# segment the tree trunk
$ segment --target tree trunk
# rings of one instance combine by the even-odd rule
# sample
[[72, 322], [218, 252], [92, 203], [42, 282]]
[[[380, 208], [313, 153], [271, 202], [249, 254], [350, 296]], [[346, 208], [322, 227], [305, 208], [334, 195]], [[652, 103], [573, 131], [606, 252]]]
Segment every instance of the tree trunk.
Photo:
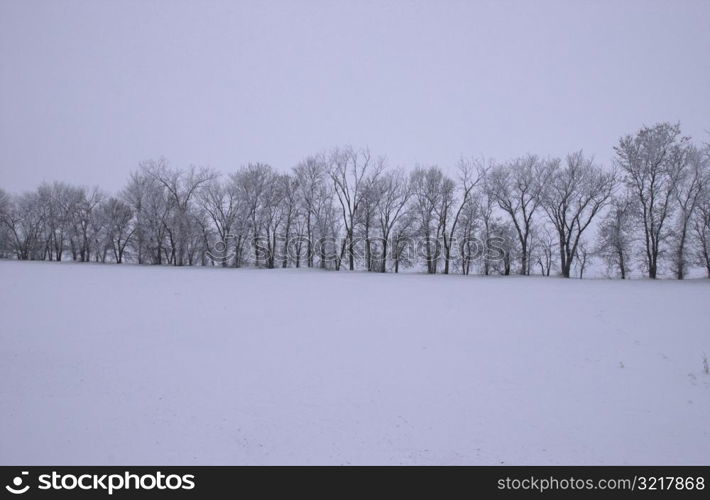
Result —
[[282, 268], [286, 268], [288, 265], [288, 248], [290, 233], [290, 219], [285, 230], [285, 238], [283, 246], [283, 255]]
[[383, 244], [381, 260], [380, 271], [381, 273], [385, 273], [386, 271], [387, 252], [388, 248], [388, 240], [385, 236], [385, 238], [383, 238]]
[[685, 275], [685, 258], [684, 251], [685, 243], [687, 232], [687, 224], [683, 224], [683, 227], [681, 232], [679, 244], [676, 256], [676, 278], [680, 280], [684, 279]]
[[445, 262], [444, 267], [443, 274], [449, 274], [450, 248], [450, 241], [448, 244], [446, 241], [446, 237], [444, 237], [445, 249]]
[[354, 239], [353, 232], [352, 227], [348, 233], [348, 243], [349, 265], [349, 270], [352, 271], [354, 270]]
[[657, 270], [655, 258], [654, 258], [650, 264], [649, 267], [649, 278], [652, 279], [656, 279], [657, 277]]
[[313, 262], [314, 258], [313, 251], [312, 239], [313, 237], [311, 223], [311, 216], [309, 211], [307, 218], [307, 268], [313, 268]]

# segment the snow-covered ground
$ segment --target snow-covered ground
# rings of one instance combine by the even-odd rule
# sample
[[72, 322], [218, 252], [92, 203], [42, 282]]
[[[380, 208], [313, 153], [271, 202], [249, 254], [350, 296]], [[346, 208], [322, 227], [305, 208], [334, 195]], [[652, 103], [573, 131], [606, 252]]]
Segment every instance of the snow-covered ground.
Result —
[[36, 263], [0, 262], [0, 464], [710, 464], [710, 376], [702, 372], [702, 354], [710, 354], [710, 280], [672, 281], [627, 281], [374, 274], [299, 270], [241, 270]]

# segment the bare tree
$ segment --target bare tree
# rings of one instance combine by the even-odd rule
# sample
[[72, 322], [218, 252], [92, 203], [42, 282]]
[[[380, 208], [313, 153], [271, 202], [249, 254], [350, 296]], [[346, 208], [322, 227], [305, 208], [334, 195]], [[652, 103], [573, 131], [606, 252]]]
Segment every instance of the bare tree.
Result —
[[269, 186], [273, 181], [275, 175], [272, 168], [268, 165], [259, 163], [252, 163], [242, 168], [234, 175], [234, 181], [238, 190], [237, 195], [242, 199], [245, 206], [245, 220], [251, 234], [252, 246], [254, 253], [254, 263], [257, 267], [261, 265], [263, 255], [265, 264], [267, 258], [264, 254], [264, 247], [260, 241], [263, 228], [264, 205], [267, 199]]
[[219, 237], [209, 214], [202, 204], [197, 203], [193, 212], [191, 220], [194, 227], [191, 233], [191, 241], [188, 254], [188, 264], [205, 266], [209, 264], [214, 265], [218, 260], [225, 268], [230, 257], [228, 245], [222, 246], [217, 243]]
[[577, 260], [576, 265], [578, 271], [578, 275], [579, 279], [583, 279], [584, 272], [588, 263], [588, 262], [592, 255], [587, 246], [585, 241], [581, 241], [577, 247], [577, 256], [576, 254]]
[[391, 238], [393, 234], [393, 230], [401, 218], [406, 212], [406, 207], [411, 195], [411, 190], [407, 179], [401, 170], [397, 170], [388, 172], [379, 177], [375, 183], [375, 188], [377, 192], [376, 215], [379, 227], [382, 246], [378, 270], [380, 272], [386, 272], [387, 257]]
[[147, 179], [141, 172], [131, 172], [128, 183], [121, 193], [120, 196], [132, 210], [134, 218], [134, 233], [129, 245], [132, 249], [138, 264], [143, 264], [149, 252], [148, 247], [149, 236], [148, 231], [149, 226], [147, 218], [148, 216], [146, 208], [147, 202]]
[[[98, 208], [105, 196], [97, 187], [89, 189], [83, 188], [80, 189], [79, 196], [73, 215], [73, 237], [70, 238], [73, 259], [88, 263], [91, 259], [91, 253], [94, 241], [93, 237], [96, 230], [96, 219], [98, 216]], [[96, 252], [101, 249], [95, 248]]]
[[535, 259], [540, 269], [540, 274], [544, 276], [550, 276], [552, 267], [554, 262], [554, 256], [555, 250], [559, 251], [559, 238], [554, 234], [545, 226], [532, 229], [535, 234], [534, 240], [536, 241], [536, 250], [533, 254], [535, 255]]
[[18, 260], [40, 260], [43, 256], [42, 233], [44, 229], [44, 212], [41, 206], [40, 198], [37, 192], [30, 192], [7, 200], [2, 220], [10, 235], [10, 246]]
[[480, 234], [483, 247], [483, 253], [481, 265], [482, 274], [486, 276], [490, 274], [490, 261], [487, 250], [492, 235], [493, 225], [495, 219], [494, 212], [494, 207], [496, 204], [496, 200], [492, 190], [489, 184], [490, 176], [486, 174], [481, 180], [480, 187], [477, 194], [480, 220], [481, 224], [481, 229]]
[[442, 219], [438, 214], [442, 213], [441, 206], [444, 202], [442, 195], [450, 186], [453, 190], [453, 182], [446, 178], [440, 168], [434, 165], [428, 168], [418, 167], [412, 172], [410, 180], [413, 196], [413, 209], [416, 220], [418, 235], [423, 240], [427, 273], [436, 274], [440, 255], [439, 241], [444, 228], [441, 223]]
[[241, 233], [235, 234], [235, 228], [239, 215], [244, 210], [237, 195], [237, 188], [234, 183], [229, 180], [225, 182], [216, 177], [205, 183], [199, 193], [199, 203], [211, 221], [216, 231], [217, 241], [212, 249], [208, 239], [205, 243], [210, 255], [219, 259], [221, 265], [225, 267], [229, 265], [230, 254], [233, 243], [235, 247], [235, 260], [237, 256], [237, 247], [240, 242], [231, 240], [242, 237]]
[[321, 216], [324, 208], [323, 201], [329, 199], [328, 190], [325, 181], [327, 169], [327, 163], [322, 155], [308, 157], [294, 168], [298, 192], [298, 199], [300, 206], [300, 211], [303, 215], [305, 228], [306, 258], [308, 268], [314, 266], [314, 245], [317, 222]]
[[459, 176], [458, 186], [450, 179], [444, 178], [441, 187], [441, 203], [436, 205], [442, 230], [444, 253], [444, 274], [448, 274], [450, 265], [452, 244], [462, 211], [469, 203], [472, 191], [487, 173], [481, 162], [461, 159], [458, 166]]
[[601, 222], [599, 229], [597, 252], [604, 258], [610, 270], [614, 268], [618, 270], [620, 278], [625, 279], [630, 271], [631, 253], [634, 240], [634, 223], [638, 220], [636, 206], [629, 196], [613, 198], [610, 203], [610, 208]]
[[338, 215], [334, 200], [335, 195], [333, 188], [323, 190], [323, 197], [318, 199], [316, 206], [316, 211], [318, 215], [316, 218], [316, 234], [317, 238], [316, 243], [319, 260], [319, 267], [322, 269], [327, 269], [330, 262], [336, 271], [340, 270], [343, 254], [343, 245], [338, 243], [342, 229], [342, 218]]
[[285, 219], [284, 208], [284, 190], [287, 184], [285, 178], [287, 174], [274, 174], [266, 186], [259, 216], [264, 233], [264, 240], [265, 246], [262, 252], [265, 257], [265, 263], [267, 268], [272, 269], [275, 267], [278, 251], [277, 242], [280, 228]]
[[[151, 171], [167, 170], [167, 161], [163, 158], [141, 162], [139, 170], [131, 174], [128, 184], [122, 193], [122, 198], [127, 202], [134, 214], [135, 220], [135, 229], [132, 247], [139, 263], [149, 263], [159, 265], [165, 262], [172, 263], [171, 257], [174, 253], [168, 251], [168, 236], [174, 216], [174, 205], [165, 186]], [[175, 238], [171, 236], [171, 247], [175, 242]]]
[[707, 159], [703, 151], [689, 145], [687, 152], [687, 161], [682, 161], [678, 166], [679, 171], [674, 194], [677, 205], [677, 213], [674, 268], [677, 279], [684, 279], [687, 266], [686, 244], [690, 227], [690, 222], [700, 198], [703, 179], [707, 168], [706, 164]]
[[361, 200], [357, 216], [356, 224], [361, 230], [357, 233], [359, 240], [361, 235], [364, 248], [365, 269], [368, 271], [375, 271], [375, 257], [373, 257], [373, 235], [375, 231], [376, 211], [381, 193], [378, 184], [378, 175], [369, 175], [363, 180], [361, 192]]
[[626, 185], [639, 204], [643, 231], [645, 262], [649, 278], [656, 279], [658, 272], [658, 266], [663, 244], [669, 236], [668, 220], [672, 217], [674, 196], [682, 169], [687, 159], [688, 137], [681, 137], [679, 124], [660, 123], [651, 127], [644, 127], [633, 136], [629, 135], [621, 138], [615, 149], [618, 164], [624, 172]]
[[106, 224], [108, 240], [114, 256], [115, 261], [119, 264], [123, 262], [125, 250], [132, 237], [135, 230], [133, 223], [133, 213], [129, 205], [123, 201], [112, 196], [102, 205], [101, 210]]
[[79, 204], [83, 199], [83, 190], [63, 183], [55, 182], [51, 184], [42, 184], [38, 189], [39, 202], [44, 212], [45, 228], [45, 235], [47, 258], [51, 260], [61, 261], [63, 254], [72, 231], [72, 223], [79, 209]]
[[172, 263], [170, 259], [171, 253], [168, 252], [168, 237], [170, 224], [173, 208], [170, 202], [165, 189], [154, 177], [144, 176], [145, 186], [144, 197], [144, 217], [141, 222], [145, 224], [147, 239], [147, 249], [153, 264]]
[[170, 209], [170, 216], [164, 219], [171, 247], [171, 260], [174, 266], [183, 266], [190, 253], [190, 243], [193, 239], [194, 220], [189, 220], [192, 216], [193, 198], [204, 184], [216, 177], [216, 173], [205, 167], [198, 168], [191, 165], [186, 171], [168, 168], [167, 160], [161, 159], [157, 161], [149, 160], [143, 163], [142, 167], [147, 176], [151, 177], [165, 189]]
[[570, 270], [584, 231], [589, 227], [592, 221], [609, 200], [615, 186], [615, 173], [605, 172], [593, 163], [592, 158], [585, 158], [581, 151], [567, 155], [564, 167], [557, 161], [551, 162], [551, 170], [547, 187], [542, 193], [542, 206], [554, 227], [558, 236], [561, 275], [566, 278], [570, 278]]
[[341, 252], [341, 256], [347, 252], [350, 271], [354, 269], [354, 227], [363, 198], [363, 189], [368, 171], [373, 170], [371, 178], [376, 178], [383, 167], [383, 159], [375, 160], [367, 149], [357, 151], [350, 147], [337, 149], [330, 155], [328, 172], [332, 181], [337, 199], [340, 205], [343, 224], [346, 233]]
[[488, 185], [500, 208], [508, 214], [516, 232], [520, 246], [520, 274], [529, 274], [529, 246], [534, 214], [541, 204], [543, 192], [549, 178], [550, 169], [547, 163], [534, 155], [529, 155], [514, 160], [505, 165], [497, 166], [491, 170]]
[[483, 248], [479, 246], [480, 242], [475, 237], [478, 228], [480, 215], [479, 210], [479, 205], [472, 195], [468, 199], [461, 209], [456, 237], [458, 241], [458, 260], [461, 268], [461, 272], [464, 276], [470, 274], [471, 264], [474, 257], [481, 255]]
[[400, 268], [413, 265], [416, 258], [413, 251], [412, 244], [414, 236], [416, 233], [416, 216], [413, 210], [405, 210], [401, 214], [397, 221], [392, 228], [390, 240], [391, 256], [394, 273], [398, 273]]
[[485, 257], [489, 262], [492, 268], [502, 275], [510, 275], [512, 263], [520, 249], [516, 245], [518, 233], [511, 222], [501, 220], [500, 218], [495, 218], [491, 224], [490, 237], [486, 245], [486, 253]]
[[282, 267], [285, 268], [289, 265], [289, 259], [291, 251], [292, 237], [300, 215], [299, 209], [300, 205], [298, 183], [296, 176], [286, 174], [280, 176], [282, 204], [281, 210], [284, 221], [284, 227], [282, 239]]
[[11, 202], [10, 195], [0, 187], [0, 258], [6, 258], [10, 253], [10, 235], [8, 227], [6, 223], [10, 212]]
[[710, 278], [710, 144], [704, 148], [704, 169], [699, 188], [698, 200], [692, 222], [692, 226], [695, 239], [695, 255], [697, 264], [705, 267], [707, 273], [707, 277]]

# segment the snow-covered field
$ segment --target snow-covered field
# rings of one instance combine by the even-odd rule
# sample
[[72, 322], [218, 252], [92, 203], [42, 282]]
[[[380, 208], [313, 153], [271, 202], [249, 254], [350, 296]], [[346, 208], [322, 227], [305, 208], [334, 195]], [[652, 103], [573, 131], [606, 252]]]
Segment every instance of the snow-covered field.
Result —
[[710, 376], [703, 373], [702, 354], [710, 354], [710, 280], [674, 281], [625, 281], [339, 273], [302, 270], [238, 270], [40, 263], [0, 262], [0, 464], [710, 464]]

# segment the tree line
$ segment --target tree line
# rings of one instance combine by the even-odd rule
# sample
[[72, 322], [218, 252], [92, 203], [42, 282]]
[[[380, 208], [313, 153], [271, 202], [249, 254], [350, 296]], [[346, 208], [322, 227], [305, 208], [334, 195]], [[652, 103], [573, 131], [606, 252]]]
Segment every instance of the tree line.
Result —
[[614, 163], [604, 168], [580, 151], [555, 159], [531, 154], [503, 162], [462, 159], [451, 174], [437, 166], [418, 166], [410, 172], [387, 166], [386, 160], [365, 149], [342, 147], [306, 158], [285, 174], [264, 163], [251, 163], [226, 176], [204, 167], [172, 168], [164, 158], [143, 161], [120, 192], [112, 195], [101, 190], [57, 182], [43, 184], [33, 191], [13, 196], [0, 189], [0, 257], [24, 260], [64, 260], [185, 266], [262, 267], [310, 267], [391, 272], [413, 266], [429, 273], [534, 274], [582, 277], [591, 257], [602, 258], [610, 275], [626, 279], [634, 269], [653, 279], [665, 273], [682, 280], [691, 266], [704, 267], [710, 279], [710, 145], [698, 145], [682, 133], [679, 124], [660, 123], [620, 138], [614, 149]]

